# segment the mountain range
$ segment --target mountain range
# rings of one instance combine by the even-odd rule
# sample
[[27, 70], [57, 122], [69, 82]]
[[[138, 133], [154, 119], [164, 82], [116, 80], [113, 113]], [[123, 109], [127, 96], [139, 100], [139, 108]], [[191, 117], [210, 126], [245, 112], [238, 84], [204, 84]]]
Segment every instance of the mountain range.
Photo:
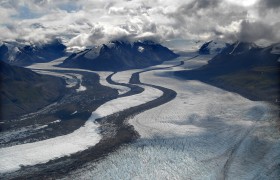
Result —
[[253, 43], [241, 42], [236, 42], [236, 43], [229, 45], [225, 48], [205, 65], [200, 68], [194, 70], [174, 72], [174, 73], [182, 78], [199, 80], [230, 91], [236, 92], [252, 100], [264, 100], [279, 104], [280, 84], [280, 43], [265, 47], [259, 47]]
[[167, 48], [159, 44], [155, 43], [151, 41], [147, 41], [130, 43], [121, 41], [114, 41], [109, 43], [89, 49], [87, 49], [81, 52], [73, 54], [66, 59], [60, 66], [65, 67], [71, 67], [87, 69], [95, 70], [112, 71], [117, 71], [130, 69], [135, 68], [143, 68], [154, 65], [162, 63], [164, 61], [173, 59], [179, 56]]
[[0, 46], [0, 60], [13, 65], [22, 66], [27, 66], [34, 63], [39, 63], [48, 62], [52, 60], [56, 59], [65, 55], [66, 46], [62, 44], [59, 40], [56, 39], [51, 42], [45, 44], [39, 45], [31, 44], [27, 45], [23, 45], [17, 42], [3, 42]]

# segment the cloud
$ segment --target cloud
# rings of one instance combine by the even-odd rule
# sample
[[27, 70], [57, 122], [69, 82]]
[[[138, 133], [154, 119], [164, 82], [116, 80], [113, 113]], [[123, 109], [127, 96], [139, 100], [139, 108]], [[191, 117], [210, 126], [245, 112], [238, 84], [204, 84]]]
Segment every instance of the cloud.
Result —
[[264, 7], [265, 8], [272, 9], [276, 9], [280, 8], [280, 1], [278, 0], [262, 0], [264, 1], [260, 1], [260, 6]]
[[258, 21], [256, 22], [252, 22], [244, 20], [241, 24], [239, 33], [238, 34], [238, 39], [239, 39], [246, 42], [254, 42], [260, 40], [268, 40], [272, 41], [276, 39], [280, 40], [279, 39], [279, 33], [280, 23], [271, 25], [271, 26], [262, 22]]
[[223, 3], [219, 0], [209, 1], [211, 0], [206, 0], [204, 1], [193, 1], [189, 4], [183, 4], [182, 6], [178, 7], [177, 11], [168, 14], [174, 21], [173, 27], [177, 29], [181, 29], [182, 34], [188, 34], [189, 37], [205, 40], [215, 38], [222, 38], [229, 37], [229, 34], [234, 34], [238, 28], [240, 24], [240, 20], [247, 18], [247, 13], [246, 9], [242, 7], [238, 7], [237, 5], [233, 4]]
[[218, 7], [221, 2], [221, 0], [201, 0], [199, 1], [193, 1], [188, 4], [186, 4], [180, 7], [180, 11], [184, 13], [184, 14], [188, 14], [193, 13], [197, 15], [196, 11], [197, 13], [199, 10], [208, 9], [212, 9]]
[[34, 43], [43, 43], [49, 41], [54, 38], [61, 38], [69, 46], [76, 46], [83, 47], [105, 43], [111, 40], [118, 39], [124, 39], [132, 41], [140, 39], [152, 39], [156, 41], [163, 41], [173, 39], [196, 39], [205, 41], [212, 39], [220, 38], [233, 41], [239, 39], [249, 40], [268, 39], [271, 41], [276, 41], [280, 40], [278, 35], [279, 13], [275, 9], [279, 8], [279, 1], [275, 0], [257, 1], [257, 3], [245, 6], [241, 1], [237, 1], [233, 4], [231, 0], [187, 0], [183, 1], [179, 0], [157, 0], [153, 1], [145, 0], [135, 0], [131, 1], [121, 0], [110, 0], [106, 1], [96, 0], [92, 1], [84, 0], [62, 0], [58, 1], [54, 0], [2, 0], [0, 3], [0, 13], [1, 17], [0, 26], [0, 40], [15, 40], [30, 41]]

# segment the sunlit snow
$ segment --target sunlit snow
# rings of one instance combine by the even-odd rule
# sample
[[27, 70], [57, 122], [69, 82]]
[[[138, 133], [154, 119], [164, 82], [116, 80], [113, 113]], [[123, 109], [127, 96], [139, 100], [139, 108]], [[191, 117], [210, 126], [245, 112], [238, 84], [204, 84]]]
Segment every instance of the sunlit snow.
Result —
[[82, 80], [83, 76], [79, 74], [74, 74], [79, 80], [79, 86], [76, 90], [76, 92], [81, 92], [86, 90], [87, 88], [86, 87], [82, 85]]

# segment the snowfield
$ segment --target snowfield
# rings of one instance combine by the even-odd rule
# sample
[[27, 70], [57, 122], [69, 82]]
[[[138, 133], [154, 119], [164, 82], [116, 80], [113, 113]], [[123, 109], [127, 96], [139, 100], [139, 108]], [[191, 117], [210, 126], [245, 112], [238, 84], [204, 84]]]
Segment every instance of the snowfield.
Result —
[[[97, 163], [90, 163], [79, 169], [71, 173], [66, 179], [168, 179], [279, 179], [280, 171], [279, 167], [280, 161], [280, 135], [276, 125], [278, 117], [277, 108], [270, 105], [264, 102], [255, 102], [244, 98], [237, 94], [228, 92], [197, 81], [189, 81], [177, 79], [170, 74], [169, 70], [158, 70], [140, 74], [141, 82], [169, 88], [177, 92], [177, 97], [173, 100], [167, 103], [139, 114], [129, 120], [141, 137], [137, 142], [124, 146], [115, 152], [110, 154], [106, 159]], [[181, 69], [181, 67], [177, 67], [172, 70]], [[120, 79], [125, 80], [125, 74]]]

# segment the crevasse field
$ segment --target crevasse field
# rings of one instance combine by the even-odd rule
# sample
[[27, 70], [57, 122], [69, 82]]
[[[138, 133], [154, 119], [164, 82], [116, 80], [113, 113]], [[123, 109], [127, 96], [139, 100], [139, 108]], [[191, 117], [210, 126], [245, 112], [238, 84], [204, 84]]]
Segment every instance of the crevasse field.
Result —
[[[177, 92], [177, 97], [173, 100], [167, 103], [139, 114], [126, 122], [133, 125], [135, 129], [141, 136], [136, 142], [124, 146], [97, 163], [90, 163], [73, 172], [67, 179], [182, 179], [277, 179], [280, 174], [280, 170], [279, 166], [280, 162], [280, 138], [278, 130], [276, 128], [277, 112], [276, 108], [264, 102], [257, 102], [251, 101], [240, 96], [197, 81], [193, 81], [181, 80], [173, 77], [171, 71], [181, 70], [184, 67], [177, 67], [170, 69], [150, 71], [140, 74], [141, 82], [165, 87], [173, 90]], [[199, 57], [193, 60], [185, 61], [186, 68], [195, 68], [205, 63], [205, 57]], [[128, 71], [113, 75], [114, 81], [125, 82], [127, 83], [133, 71]]]

